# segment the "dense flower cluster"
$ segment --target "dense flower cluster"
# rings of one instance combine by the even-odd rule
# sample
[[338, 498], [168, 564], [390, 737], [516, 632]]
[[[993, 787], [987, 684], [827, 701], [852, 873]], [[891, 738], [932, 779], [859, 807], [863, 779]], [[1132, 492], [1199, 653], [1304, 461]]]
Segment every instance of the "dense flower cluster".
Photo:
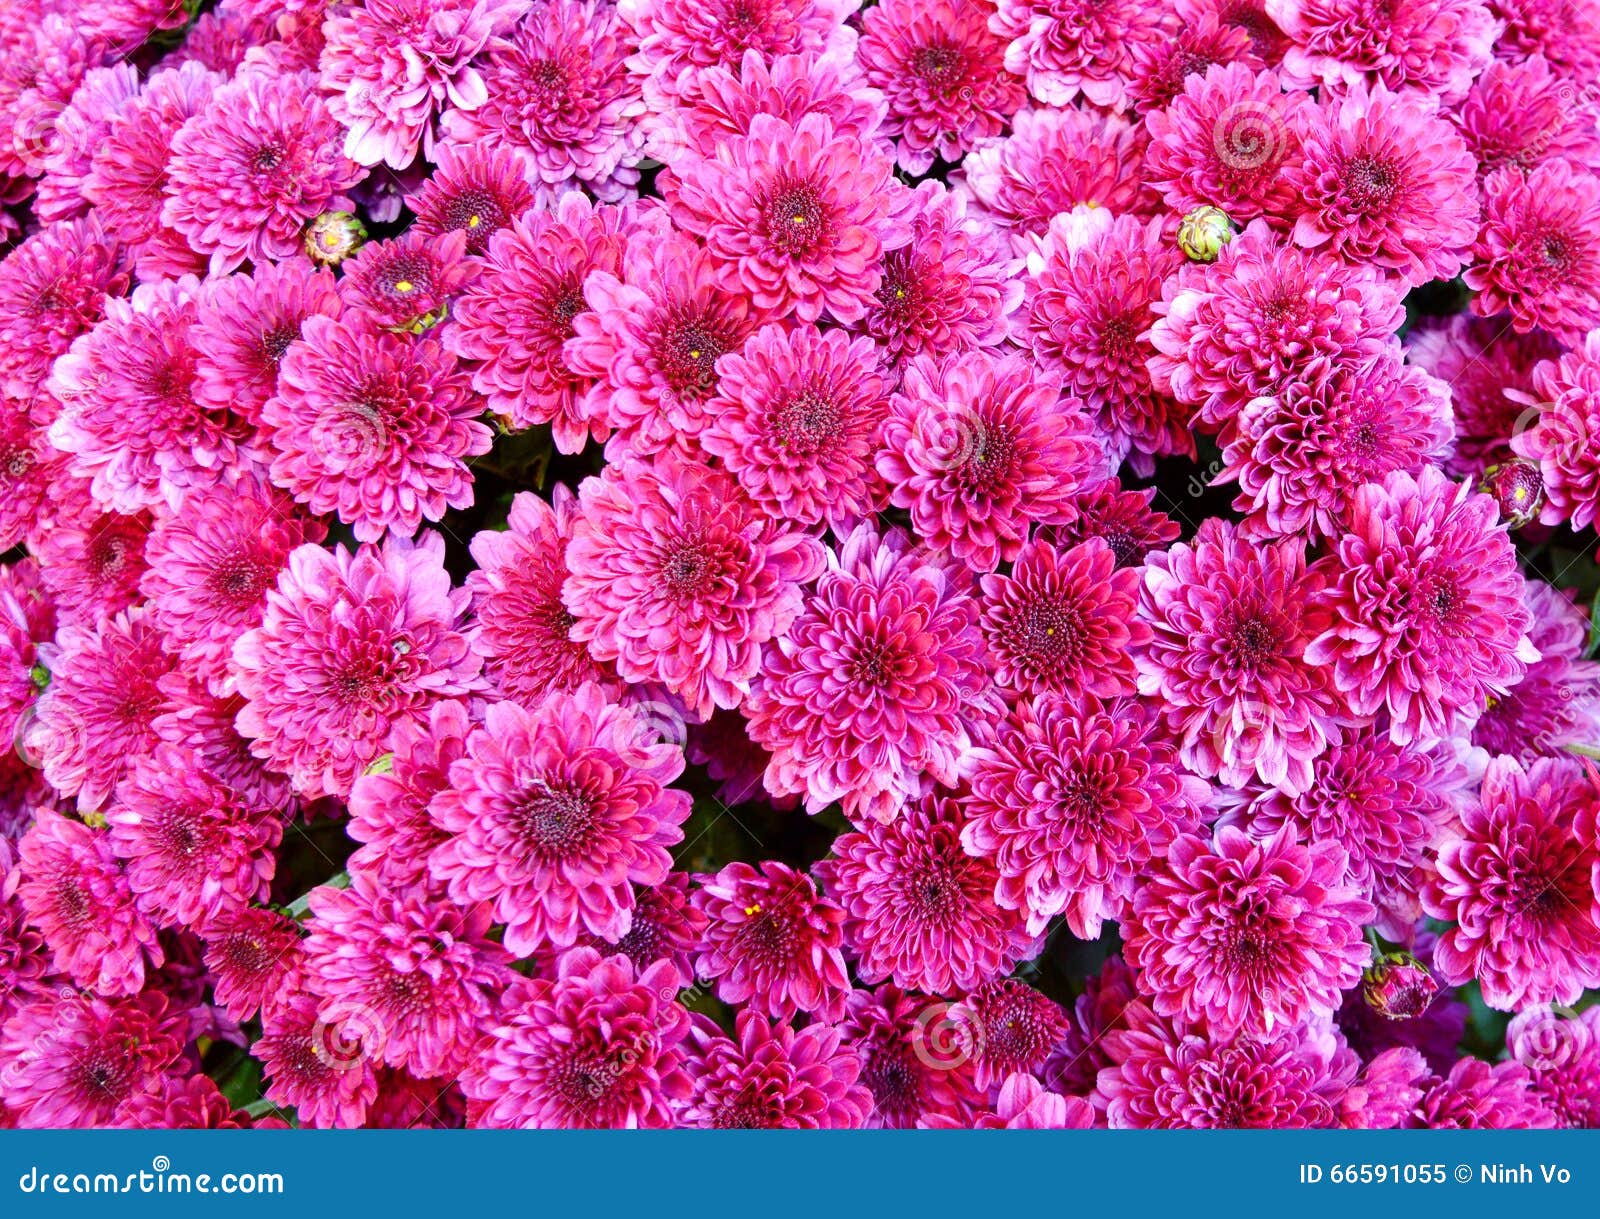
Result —
[[990, 0], [51, 0], [0, 14], [0, 871], [0, 1127], [1600, 1127], [1600, 569], [1593, 561], [1600, 504], [1600, 10], [1595, 1]]

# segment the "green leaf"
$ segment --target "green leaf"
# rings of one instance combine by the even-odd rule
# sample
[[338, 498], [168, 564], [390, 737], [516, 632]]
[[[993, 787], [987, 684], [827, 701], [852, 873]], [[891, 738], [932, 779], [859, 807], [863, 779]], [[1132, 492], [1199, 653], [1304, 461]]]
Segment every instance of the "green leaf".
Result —
[[1593, 659], [1600, 654], [1600, 595], [1596, 595], [1591, 608], [1589, 639], [1585, 654], [1587, 658]]
[[[297, 920], [304, 918], [309, 912], [309, 899], [314, 889], [302, 895], [289, 904], [285, 909], [289, 916]], [[348, 888], [351, 882], [348, 872], [340, 872], [316, 888], [323, 888], [344, 889]]]

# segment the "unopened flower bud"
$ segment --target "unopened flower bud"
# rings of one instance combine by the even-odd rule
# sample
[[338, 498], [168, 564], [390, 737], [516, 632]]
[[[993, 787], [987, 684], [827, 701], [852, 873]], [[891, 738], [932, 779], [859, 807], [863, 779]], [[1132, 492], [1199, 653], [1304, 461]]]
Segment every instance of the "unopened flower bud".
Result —
[[1386, 1018], [1398, 1020], [1416, 1018], [1425, 1011], [1438, 991], [1438, 985], [1428, 969], [1409, 952], [1396, 952], [1383, 956], [1363, 974], [1362, 995], [1369, 1007]]
[[1188, 213], [1183, 219], [1178, 229], [1177, 240], [1180, 249], [1189, 259], [1199, 262], [1215, 262], [1222, 248], [1235, 236], [1236, 230], [1231, 220], [1221, 209], [1211, 206], [1201, 206]]
[[1496, 501], [1501, 519], [1511, 528], [1521, 528], [1536, 519], [1543, 504], [1543, 480], [1537, 464], [1522, 458], [1512, 458], [1505, 462], [1485, 469], [1479, 485], [1480, 491], [1489, 495]]
[[305, 233], [304, 246], [306, 253], [313, 261], [330, 266], [337, 266], [356, 252], [365, 241], [367, 234], [364, 226], [354, 214], [341, 210], [321, 213], [309, 223]]

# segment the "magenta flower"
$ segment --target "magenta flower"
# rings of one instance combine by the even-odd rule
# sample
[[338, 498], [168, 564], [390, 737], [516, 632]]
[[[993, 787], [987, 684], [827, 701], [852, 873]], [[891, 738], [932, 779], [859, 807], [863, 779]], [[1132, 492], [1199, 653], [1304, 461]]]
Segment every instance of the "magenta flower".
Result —
[[845, 325], [859, 320], [871, 305], [881, 281], [881, 252], [906, 243], [903, 198], [892, 191], [892, 165], [879, 148], [850, 132], [836, 130], [830, 119], [813, 113], [792, 124], [766, 115], [753, 118], [748, 135], [723, 143], [715, 158], [684, 158], [664, 187], [667, 204], [679, 226], [703, 240], [715, 263], [720, 284], [732, 294], [746, 295], [762, 313], [792, 312], [803, 321], [815, 321], [825, 313]]
[[717, 995], [725, 1004], [745, 1004], [751, 1013], [788, 1022], [799, 1011], [830, 1022], [841, 1017], [850, 988], [842, 950], [847, 912], [820, 893], [810, 877], [774, 860], [754, 866], [736, 861], [712, 876], [700, 876], [691, 900], [708, 921], [696, 964], [698, 976], [715, 982]]
[[1393, 90], [1409, 89], [1434, 95], [1447, 103], [1462, 99], [1474, 79], [1488, 66], [1502, 27], [1483, 0], [1407, 0], [1357, 16], [1334, 0], [1266, 0], [1266, 12], [1291, 40], [1280, 69], [1286, 82], [1298, 88], [1322, 87], [1335, 93], [1359, 84], [1382, 84]]
[[1590, 1007], [1580, 1014], [1561, 1013], [1535, 1006], [1512, 1018], [1507, 1030], [1507, 1047], [1509, 1058], [1524, 1065], [1531, 1071], [1533, 1089], [1541, 1103], [1555, 1116], [1558, 1127], [1590, 1129], [1600, 1128], [1600, 1008]]
[[1543, 754], [1561, 754], [1568, 745], [1586, 745], [1600, 738], [1600, 662], [1583, 659], [1589, 641], [1589, 615], [1573, 603], [1572, 595], [1532, 578], [1525, 585], [1525, 603], [1531, 615], [1530, 642], [1540, 653], [1540, 659], [1529, 665], [1524, 678], [1501, 698], [1493, 700], [1473, 726], [1472, 742], [1490, 753], [1514, 756], [1526, 767]]
[[1104, 460], [1085, 414], [1066, 401], [1058, 377], [1039, 373], [1019, 356], [997, 357], [974, 351], [939, 361], [921, 357], [906, 366], [899, 392], [892, 399], [876, 469], [889, 485], [889, 502], [909, 510], [913, 526], [934, 550], [949, 554], [984, 573], [1019, 555], [1031, 523], [1065, 523], [1073, 491], [1094, 480]]
[[840, 1029], [827, 1024], [811, 1024], [797, 1033], [785, 1023], [771, 1025], [766, 1018], [747, 1010], [738, 1014], [736, 1038], [727, 1037], [704, 1017], [696, 1017], [689, 1038], [685, 1064], [693, 1087], [679, 1114], [680, 1125], [706, 1129], [857, 1129], [865, 1126], [873, 1101], [871, 1092], [860, 1082], [861, 1061], [854, 1050], [844, 1047]]
[[[976, 1086], [983, 1091], [994, 1087], [1016, 1072], [1031, 1073], [1039, 1070], [1068, 1029], [1067, 1017], [1056, 1002], [1018, 979], [992, 979], [950, 1006], [944, 1015], [953, 1030], [950, 1049], [972, 1062]], [[939, 1043], [930, 1040], [928, 1047], [932, 1053]]]
[[882, 91], [889, 107], [884, 132], [896, 140], [897, 163], [910, 174], [926, 174], [936, 158], [957, 163], [978, 139], [1001, 135], [1008, 120], [1026, 101], [1022, 81], [1004, 67], [1006, 40], [988, 29], [989, 5], [982, 0], [936, 0], [932, 3], [886, 0], [864, 12], [858, 57], [866, 83]]
[[361, 178], [360, 168], [340, 151], [342, 133], [309, 74], [248, 71], [221, 88], [173, 137], [161, 221], [182, 234], [197, 251], [209, 256], [213, 272], [227, 272], [246, 260], [258, 262], [288, 258], [298, 250], [303, 225], [325, 209], [351, 210], [345, 192]]
[[513, 149], [496, 144], [445, 144], [440, 145], [433, 154], [434, 172], [405, 203], [417, 216], [413, 229], [420, 234], [439, 236], [460, 231], [465, 237], [467, 252], [476, 256], [486, 254], [493, 234], [510, 227], [536, 204], [536, 195], [523, 176], [522, 162]]
[[976, 603], [954, 574], [913, 549], [905, 535], [894, 531], [881, 537], [870, 525], [859, 526], [849, 534], [790, 630], [768, 648], [746, 706], [751, 738], [773, 752], [766, 774], [767, 789], [775, 795], [803, 794], [808, 811], [816, 812], [838, 799], [849, 817], [889, 820], [922, 791], [925, 778], [954, 788], [966, 770], [974, 731], [999, 709], [999, 700], [988, 684]]
[[145, 553], [151, 530], [151, 517], [143, 511], [130, 516], [101, 511], [89, 492], [89, 482], [69, 476], [65, 459], [42, 471], [54, 480], [41, 489], [43, 517], [30, 520], [32, 549], [39, 562], [41, 582], [57, 604], [60, 621], [85, 627], [134, 607], [139, 598], [141, 579], [148, 569]]
[[710, 421], [699, 437], [702, 449], [723, 462], [752, 501], [774, 520], [796, 525], [813, 525], [824, 520], [838, 530], [872, 513], [884, 499], [872, 458], [880, 445], [889, 399], [875, 344], [865, 336], [852, 339], [843, 331], [769, 325], [750, 337], [739, 351], [725, 354], [717, 364], [717, 397], [705, 408]]
[[325, 42], [320, 61], [322, 86], [332, 94], [328, 103], [331, 114], [347, 128], [344, 152], [358, 164], [406, 169], [424, 144], [431, 152], [434, 116], [445, 103], [470, 110], [485, 103], [490, 93], [473, 61], [495, 36], [508, 30], [528, 9], [530, 0], [374, 0], [355, 9], [333, 11], [322, 31]]
[[1302, 163], [1287, 170], [1289, 185], [1301, 204], [1292, 237], [1305, 248], [1323, 248], [1347, 262], [1372, 264], [1387, 269], [1409, 286], [1454, 276], [1465, 261], [1477, 231], [1478, 197], [1472, 154], [1429, 96], [1357, 83], [1336, 100], [1322, 102], [1306, 126]]
[[1083, 491], [1075, 500], [1073, 521], [1052, 531], [1056, 546], [1075, 546], [1095, 538], [1102, 539], [1112, 551], [1118, 568], [1141, 566], [1152, 551], [1163, 549], [1179, 535], [1179, 526], [1165, 513], [1152, 507], [1155, 489], [1125, 490], [1116, 479], [1109, 479]]
[[567, 552], [568, 575], [561, 596], [575, 620], [570, 638], [586, 642], [596, 660], [615, 661], [622, 676], [631, 681], [658, 681], [683, 698], [702, 720], [716, 707], [735, 708], [743, 701], [760, 666], [763, 645], [783, 635], [802, 608], [803, 588], [823, 570], [824, 551], [816, 540], [762, 516], [727, 476], [668, 452], [647, 463], [629, 459], [580, 486], [580, 511]]
[[1509, 395], [1517, 405], [1535, 407], [1530, 425], [1513, 433], [1510, 446], [1517, 455], [1538, 463], [1547, 501], [1540, 518], [1548, 525], [1566, 521], [1579, 530], [1593, 524], [1600, 512], [1600, 466], [1592, 439], [1600, 432], [1600, 334], [1591, 333], [1577, 349], [1563, 353], [1556, 359], [1544, 360], [1533, 369], [1531, 391], [1515, 391]]
[[924, 798], [891, 823], [869, 822], [864, 829], [840, 835], [833, 843], [832, 856], [814, 867], [828, 894], [847, 912], [844, 933], [862, 981], [870, 985], [890, 977], [898, 986], [935, 994], [972, 989], [990, 978], [1010, 972], [1020, 960], [1034, 956], [1039, 944], [1024, 926], [1025, 916], [995, 904], [1001, 878], [991, 860], [966, 854], [961, 847], [965, 819], [956, 800], [936, 794]]
[[1092, 538], [1063, 551], [1037, 536], [1018, 551], [1008, 575], [996, 573], [982, 576], [983, 605], [981, 626], [993, 663], [997, 682], [1017, 697], [1079, 689], [1103, 697], [1134, 693], [1136, 682], [1132, 653], [1151, 642], [1151, 628], [1134, 614], [1140, 580], [1132, 568], [1117, 568], [1115, 551], [1101, 538]]
[[1303, 845], [1289, 827], [1258, 844], [1236, 829], [1223, 826], [1211, 841], [1193, 834], [1181, 837], [1133, 895], [1130, 913], [1122, 925], [1126, 955], [1158, 1014], [1192, 1021], [1204, 1020], [1215, 1035], [1265, 1037], [1310, 1018], [1331, 1016], [1341, 1002], [1341, 992], [1355, 985], [1372, 954], [1361, 930], [1375, 912], [1348, 874], [1347, 855], [1337, 843], [1325, 841]]
[[281, 366], [279, 391], [261, 410], [273, 451], [272, 480], [316, 513], [337, 513], [360, 541], [377, 542], [388, 528], [409, 536], [425, 521], [439, 521], [450, 507], [462, 508], [472, 503], [472, 479], [466, 459], [489, 452], [493, 433], [477, 419], [484, 405], [470, 387], [468, 376], [434, 338], [394, 334], [352, 315], [347, 321], [318, 316], [306, 320], [303, 338], [289, 347]]
[[378, 1080], [370, 1045], [375, 1029], [358, 1013], [349, 1025], [319, 1018], [317, 1000], [304, 991], [283, 995], [281, 1004], [263, 1015], [261, 1035], [252, 1046], [252, 1055], [260, 1062], [267, 1078], [263, 1098], [294, 1109], [300, 1125], [315, 1128], [354, 1128], [362, 1125], [378, 1092]]
[[1431, 1079], [1413, 1112], [1414, 1121], [1405, 1124], [1432, 1129], [1551, 1129], [1555, 1124], [1555, 1115], [1546, 1105], [1534, 1086], [1532, 1073], [1522, 1064], [1513, 1060], [1492, 1065], [1474, 1058], [1463, 1058], [1456, 1063], [1445, 1079]]
[[1555, 71], [1541, 55], [1516, 63], [1494, 62], [1483, 72], [1452, 117], [1476, 160], [1480, 181], [1495, 170], [1511, 166], [1530, 170], [1550, 160], [1563, 159], [1582, 169], [1600, 170], [1600, 132], [1585, 120], [1581, 109], [1571, 106], [1571, 84], [1567, 77]]
[[1165, 14], [1155, 7], [1132, 0], [997, 0], [996, 11], [988, 18], [992, 29], [1008, 41], [1005, 57], [1006, 69], [1025, 77], [1030, 94], [1048, 106], [1067, 107], [1082, 93], [1092, 104], [1121, 111], [1127, 104], [1126, 84], [1131, 68], [1132, 47], [1162, 37]]
[[1130, 48], [1131, 60], [1128, 93], [1132, 108], [1142, 113], [1146, 119], [1170, 107], [1175, 99], [1185, 91], [1187, 78], [1192, 75], [1206, 76], [1212, 67], [1236, 64], [1255, 72], [1266, 66], [1248, 29], [1225, 19], [1227, 15], [1221, 5], [1209, 6], [1203, 0], [1199, 5], [1174, 4], [1179, 16], [1184, 19], [1181, 29], [1164, 31], [1158, 38], [1136, 43]]
[[1595, 782], [1571, 759], [1538, 759], [1526, 768], [1510, 757], [1497, 757], [1488, 764], [1479, 798], [1437, 844], [1437, 866], [1422, 893], [1423, 907], [1431, 916], [1457, 924], [1442, 935], [1433, 956], [1444, 981], [1454, 985], [1476, 977], [1489, 1006], [1504, 1010], [1545, 1003], [1573, 1004], [1585, 988], [1600, 985], [1600, 847], [1596, 847], [1600, 798]]
[[667, 848], [679, 842], [691, 802], [688, 793], [667, 787], [682, 772], [683, 758], [678, 746], [651, 736], [651, 725], [632, 710], [614, 703], [596, 684], [586, 682], [570, 694], [554, 690], [531, 708], [510, 701], [489, 704], [484, 725], [467, 736], [464, 755], [451, 763], [449, 785], [434, 796], [428, 814], [448, 838], [429, 858], [430, 875], [459, 903], [485, 903], [505, 929], [504, 944], [519, 958], [551, 944], [566, 948], [585, 932], [614, 941], [629, 931], [635, 884], [656, 885], [672, 870]]
[[19, 844], [16, 895], [29, 923], [40, 931], [52, 954], [55, 968], [78, 984], [108, 996], [139, 994], [149, 974], [163, 963], [164, 953], [157, 941], [155, 928], [135, 903], [129, 881], [114, 854], [109, 835], [52, 811], [42, 810]]
[[469, 599], [465, 590], [453, 590], [443, 566], [443, 539], [427, 531], [414, 543], [392, 535], [382, 546], [327, 550], [307, 543], [292, 552], [275, 588], [268, 591], [262, 624], [243, 635], [234, 647], [234, 671], [244, 703], [237, 722], [256, 756], [291, 775], [303, 796], [347, 796], [357, 776], [379, 755], [396, 724], [424, 721], [433, 702], [477, 690], [481, 658], [473, 653], [459, 624]]
[[387, 330], [419, 332], [434, 326], [447, 315], [451, 302], [476, 275], [477, 265], [467, 261], [467, 234], [455, 232], [434, 236], [411, 229], [394, 239], [369, 243], [343, 264], [339, 292], [351, 311]]
[[259, 1012], [268, 1013], [302, 989], [303, 944], [299, 925], [285, 915], [261, 908], [238, 908], [221, 912], [205, 929], [205, 965], [213, 981], [216, 1000], [235, 1021], [244, 1022]]
[[960, 833], [967, 852], [991, 860], [998, 875], [994, 893], [999, 906], [1024, 913], [1029, 933], [1042, 934], [1051, 918], [1063, 914], [1074, 935], [1089, 940], [1099, 937], [1104, 919], [1120, 917], [1151, 859], [1158, 858], [1178, 835], [1198, 829], [1210, 797], [1206, 783], [1180, 769], [1175, 745], [1166, 738], [1153, 711], [1133, 700], [1105, 701], [1075, 689], [1022, 702], [997, 729], [993, 743], [975, 750], [967, 823]]
[[1490, 699], [1504, 694], [1539, 656], [1526, 635], [1532, 618], [1523, 604], [1523, 582], [1503, 527], [1497, 526], [1494, 501], [1428, 467], [1415, 478], [1401, 471], [1356, 490], [1325, 588], [1315, 591], [1314, 608], [1329, 618], [1305, 647], [1304, 660], [1323, 669], [1352, 712], [1365, 717], [1387, 709], [1392, 739], [1398, 743], [1439, 738], [1475, 720]]
[[683, 981], [670, 963], [660, 962], [637, 973], [627, 956], [604, 957], [589, 948], [575, 948], [562, 955], [556, 977], [519, 982], [502, 998], [502, 1016], [479, 1045], [461, 1083], [473, 1107], [473, 1125], [491, 1128], [650, 1128], [672, 1125], [673, 1104], [687, 1098], [690, 1085], [685, 1069], [690, 1016], [674, 999]]
[[969, 1126], [982, 1102], [969, 1058], [964, 1060], [958, 1048], [943, 1043], [948, 1004], [904, 991], [892, 983], [885, 983], [874, 990], [857, 989], [850, 993], [845, 1017], [837, 1026], [843, 1035], [843, 1045], [861, 1059], [860, 1082], [870, 1090], [873, 1104], [865, 1125], [873, 1128], [907, 1129], [935, 1125], [961, 1129]]

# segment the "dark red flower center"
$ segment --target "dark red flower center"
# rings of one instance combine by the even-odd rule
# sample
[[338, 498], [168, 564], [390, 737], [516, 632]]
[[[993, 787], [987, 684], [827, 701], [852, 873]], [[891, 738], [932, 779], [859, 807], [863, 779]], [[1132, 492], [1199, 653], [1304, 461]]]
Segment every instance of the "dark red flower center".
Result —
[[1345, 166], [1344, 187], [1350, 202], [1360, 211], [1381, 210], [1391, 205], [1399, 192], [1402, 176], [1395, 165], [1375, 157], [1363, 156], [1354, 158]]
[[771, 431], [774, 443], [793, 457], [814, 457], [838, 434], [841, 413], [832, 396], [808, 387], [787, 397], [774, 409], [771, 419]]
[[731, 332], [710, 308], [679, 307], [671, 311], [659, 330], [655, 347], [655, 355], [663, 377], [673, 392], [683, 399], [694, 402], [704, 401], [714, 394], [717, 384], [715, 365], [718, 357], [734, 345]]
[[568, 858], [578, 853], [591, 841], [598, 824], [593, 800], [587, 792], [561, 781], [553, 782], [540, 780], [525, 796], [514, 812], [514, 825], [526, 845], [542, 858]]
[[781, 253], [793, 257], [808, 257], [822, 249], [830, 227], [828, 210], [815, 185], [803, 182], [783, 182], [769, 194], [763, 209], [763, 218], [766, 234], [773, 247]]

